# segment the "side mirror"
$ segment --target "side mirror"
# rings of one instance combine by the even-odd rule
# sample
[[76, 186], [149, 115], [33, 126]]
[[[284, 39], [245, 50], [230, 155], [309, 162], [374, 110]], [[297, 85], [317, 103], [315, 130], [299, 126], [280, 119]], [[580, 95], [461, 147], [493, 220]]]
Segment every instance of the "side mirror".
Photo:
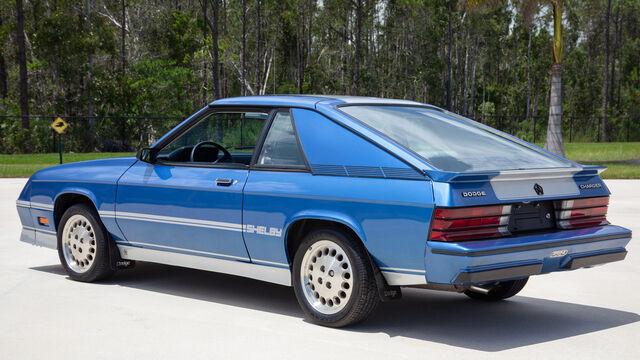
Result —
[[143, 148], [137, 151], [136, 157], [138, 160], [153, 164], [157, 161], [156, 155], [157, 155], [154, 149], [150, 148]]

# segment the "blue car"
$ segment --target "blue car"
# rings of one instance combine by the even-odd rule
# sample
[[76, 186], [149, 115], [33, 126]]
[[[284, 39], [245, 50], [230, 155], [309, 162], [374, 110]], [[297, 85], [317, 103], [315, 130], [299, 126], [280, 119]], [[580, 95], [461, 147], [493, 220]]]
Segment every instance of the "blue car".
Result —
[[243, 276], [292, 287], [302, 309], [312, 322], [336, 328], [365, 320], [379, 302], [399, 298], [403, 287], [456, 291], [477, 300], [496, 301], [516, 295], [531, 276], [592, 266], [624, 259], [632, 231], [606, 221], [610, 193], [598, 174], [605, 168], [580, 165], [497, 130], [436, 107], [412, 101], [359, 97], [286, 95], [231, 98], [212, 102], [159, 139], [152, 147], [139, 150], [137, 157], [99, 160], [67, 164], [40, 170], [29, 179], [16, 203], [22, 226], [21, 241], [58, 250], [62, 265], [71, 279], [89, 282], [102, 280], [140, 260]]

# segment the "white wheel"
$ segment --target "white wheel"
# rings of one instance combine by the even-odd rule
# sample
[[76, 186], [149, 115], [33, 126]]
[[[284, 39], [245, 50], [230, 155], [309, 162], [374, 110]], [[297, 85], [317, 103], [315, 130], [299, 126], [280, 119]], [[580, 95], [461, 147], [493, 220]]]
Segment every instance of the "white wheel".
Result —
[[334, 327], [341, 327], [357, 323], [367, 318], [380, 301], [372, 266], [367, 253], [360, 241], [349, 234], [332, 228], [314, 230], [306, 236], [296, 251], [293, 264], [292, 282], [297, 299], [302, 309], [310, 320], [322, 325]]
[[329, 315], [337, 313], [345, 307], [350, 299], [353, 287], [353, 280], [351, 264], [344, 250], [337, 244], [329, 240], [321, 240], [310, 246], [306, 251], [302, 260], [302, 266], [300, 274], [304, 294], [309, 304], [318, 312]]
[[94, 231], [90, 221], [82, 215], [77, 214], [70, 217], [67, 221], [62, 232], [62, 250], [64, 258], [68, 267], [77, 273], [84, 273], [90, 269], [94, 261], [95, 257], [97, 244]]
[[115, 272], [110, 263], [109, 246], [110, 238], [93, 207], [86, 204], [76, 204], [67, 209], [60, 220], [57, 233], [57, 243], [59, 258], [68, 275], [74, 280], [90, 282], [106, 278]]

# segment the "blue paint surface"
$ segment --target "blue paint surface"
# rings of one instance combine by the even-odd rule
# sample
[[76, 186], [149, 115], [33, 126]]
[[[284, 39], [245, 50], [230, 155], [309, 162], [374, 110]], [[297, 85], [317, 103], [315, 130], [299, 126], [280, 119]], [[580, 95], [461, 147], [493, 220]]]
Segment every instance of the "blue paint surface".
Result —
[[[429, 282], [451, 284], [460, 272], [469, 272], [531, 264], [543, 264], [543, 272], [559, 271], [572, 257], [606, 253], [624, 249], [630, 238], [630, 231], [615, 225], [515, 236], [500, 239], [450, 243], [428, 241], [429, 228], [435, 207], [471, 206], [566, 198], [562, 196], [523, 197], [505, 200], [498, 198], [492, 181], [503, 174], [499, 172], [459, 173], [438, 170], [417, 155], [340, 111], [340, 106], [352, 103], [395, 103], [390, 100], [364, 98], [286, 95], [221, 99], [200, 110], [159, 140], [157, 145], [215, 107], [291, 108], [296, 130], [309, 167], [305, 170], [219, 167], [174, 166], [141, 162], [133, 158], [105, 159], [56, 166], [39, 171], [28, 181], [19, 198], [18, 212], [23, 226], [51, 232], [57, 230], [53, 212], [62, 196], [73, 194], [84, 196], [95, 206], [107, 230], [118, 243], [164, 251], [249, 262], [289, 269], [293, 255], [287, 252], [287, 237], [292, 226], [303, 220], [324, 220], [342, 224], [354, 232], [379, 267], [398, 273], [425, 273]], [[579, 189], [576, 197], [607, 196], [609, 191], [598, 175], [598, 168], [573, 164], [573, 174], [565, 178]], [[513, 251], [487, 256], [459, 256], [438, 254], [433, 251], [473, 252], [545, 244], [543, 249]], [[555, 247], [556, 242], [602, 236], [618, 237], [607, 240]], [[479, 197], [461, 197], [464, 191], [482, 191], [487, 195]], [[233, 179], [230, 187], [216, 186], [216, 178]], [[565, 257], [549, 258], [554, 249], [569, 250]], [[49, 219], [50, 227], [40, 226], [36, 219], [41, 216]], [[397, 104], [421, 104], [398, 100]]]

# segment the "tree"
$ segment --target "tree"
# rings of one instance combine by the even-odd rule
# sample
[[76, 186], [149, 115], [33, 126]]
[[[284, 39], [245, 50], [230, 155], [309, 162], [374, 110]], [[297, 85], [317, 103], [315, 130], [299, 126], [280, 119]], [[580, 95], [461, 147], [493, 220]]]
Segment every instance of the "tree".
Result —
[[[529, 17], [529, 19], [535, 15], [533, 9], [537, 9], [539, 4], [544, 2], [552, 6], [553, 12], [553, 27], [554, 31], [552, 51], [553, 61], [551, 79], [550, 104], [549, 109], [549, 119], [544, 149], [564, 157], [564, 150], [562, 134], [562, 25], [562, 4], [563, 0], [522, 0], [521, 12], [524, 9], [529, 10], [522, 12], [523, 17]], [[467, 10], [475, 10], [488, 7], [505, 6], [507, 0], [460, 0], [461, 7]]]
[[258, 92], [258, 95], [262, 94], [261, 91], [262, 86], [261, 83], [261, 66], [260, 62], [261, 56], [261, 31], [262, 23], [261, 17], [262, 13], [261, 4], [261, 0], [257, 0], [257, 23], [256, 58], [255, 66], [256, 74], [256, 88]]
[[452, 111], [452, 71], [452, 63], [451, 59], [452, 55], [452, 24], [451, 26], [452, 18], [452, 2], [455, 0], [448, 0], [448, 36], [447, 49], [448, 47], [447, 56], [447, 87], [446, 94], [447, 109]]
[[121, 0], [121, 16], [122, 14], [121, 21], [121, 66], [122, 76], [126, 75], [125, 74], [126, 68], [126, 50], [125, 46], [126, 44], [125, 40], [126, 30], [126, 13], [125, 0]]
[[544, 148], [549, 151], [564, 157], [564, 150], [562, 134], [562, 35], [562, 0], [549, 0], [553, 8], [554, 35], [553, 36], [553, 60], [551, 80], [550, 102], [549, 111], [549, 120]]
[[356, 0], [355, 4], [356, 8], [356, 25], [355, 54], [353, 76], [353, 86], [352, 95], [358, 95], [359, 91], [360, 60], [361, 46], [362, 19], [362, 6], [363, 8], [362, 0]]
[[601, 136], [601, 142], [608, 142], [607, 129], [607, 111], [608, 89], [609, 82], [608, 78], [609, 72], [609, 64], [610, 46], [609, 42], [610, 42], [609, 36], [610, 26], [611, 4], [611, 0], [607, 0], [607, 8], [605, 18], [605, 59], [603, 75], [604, 77], [603, 81], [602, 108]]
[[30, 129], [29, 118], [29, 107], [27, 75], [26, 53], [25, 46], [24, 23], [24, 17], [23, 4], [22, 0], [16, 0], [16, 38], [18, 50], [19, 74], [20, 102], [20, 107], [22, 119], [22, 129]]
[[[610, 1], [610, 36], [605, 36], [607, 1], [582, 0], [555, 2], [551, 0], [469, 0], [472, 11], [467, 11], [467, 2], [459, 0], [275, 0], [123, 1], [87, 0], [63, 1], [22, 1], [22, 31], [18, 31], [17, 2], [0, 2], [0, 99], [0, 152], [23, 151], [26, 134], [31, 138], [33, 151], [51, 151], [51, 135], [47, 121], [34, 115], [79, 117], [73, 124], [95, 114], [95, 126], [71, 126], [65, 143], [72, 151], [104, 150], [104, 139], [125, 140], [133, 146], [146, 145], [176, 123], [146, 116], [186, 116], [205, 101], [244, 94], [289, 93], [346, 94], [413, 99], [478, 118], [488, 125], [536, 142], [536, 120], [547, 130], [547, 120], [537, 120], [537, 114], [546, 114], [559, 139], [561, 121], [574, 141], [595, 141], [602, 138], [603, 83], [607, 83], [605, 138], [609, 141], [640, 140], [640, 24], [640, 3], [636, 0]], [[21, 68], [28, 77], [28, 92], [20, 91]], [[18, 54], [21, 33], [24, 37], [24, 62]], [[20, 117], [22, 104], [31, 117]], [[95, 146], [90, 147], [90, 133], [95, 133]], [[547, 137], [547, 148], [553, 145], [552, 134]], [[562, 6], [552, 16], [553, 4]], [[22, 131], [23, 119], [31, 131]], [[608, 62], [605, 50], [609, 38]]]
[[[8, 96], [8, 92], [7, 81], [8, 76], [6, 64], [4, 56], [4, 51], [0, 51], [0, 97], [4, 100], [6, 100]], [[0, 29], [3, 25], [2, 18], [0, 15]], [[4, 47], [2, 43], [0, 43], [0, 47]]]
[[221, 97], [219, 75], [219, 49], [218, 45], [219, 25], [219, 0], [210, 0], [212, 5], [213, 18], [209, 25], [211, 30], [212, 36], [212, 73], [213, 81], [214, 97], [216, 100]]
[[242, 0], [242, 38], [241, 61], [241, 95], [245, 97], [247, 89], [246, 83], [247, 85], [246, 74], [246, 39], [247, 35], [246, 28], [246, 15], [247, 11], [246, 4], [246, 0]]

